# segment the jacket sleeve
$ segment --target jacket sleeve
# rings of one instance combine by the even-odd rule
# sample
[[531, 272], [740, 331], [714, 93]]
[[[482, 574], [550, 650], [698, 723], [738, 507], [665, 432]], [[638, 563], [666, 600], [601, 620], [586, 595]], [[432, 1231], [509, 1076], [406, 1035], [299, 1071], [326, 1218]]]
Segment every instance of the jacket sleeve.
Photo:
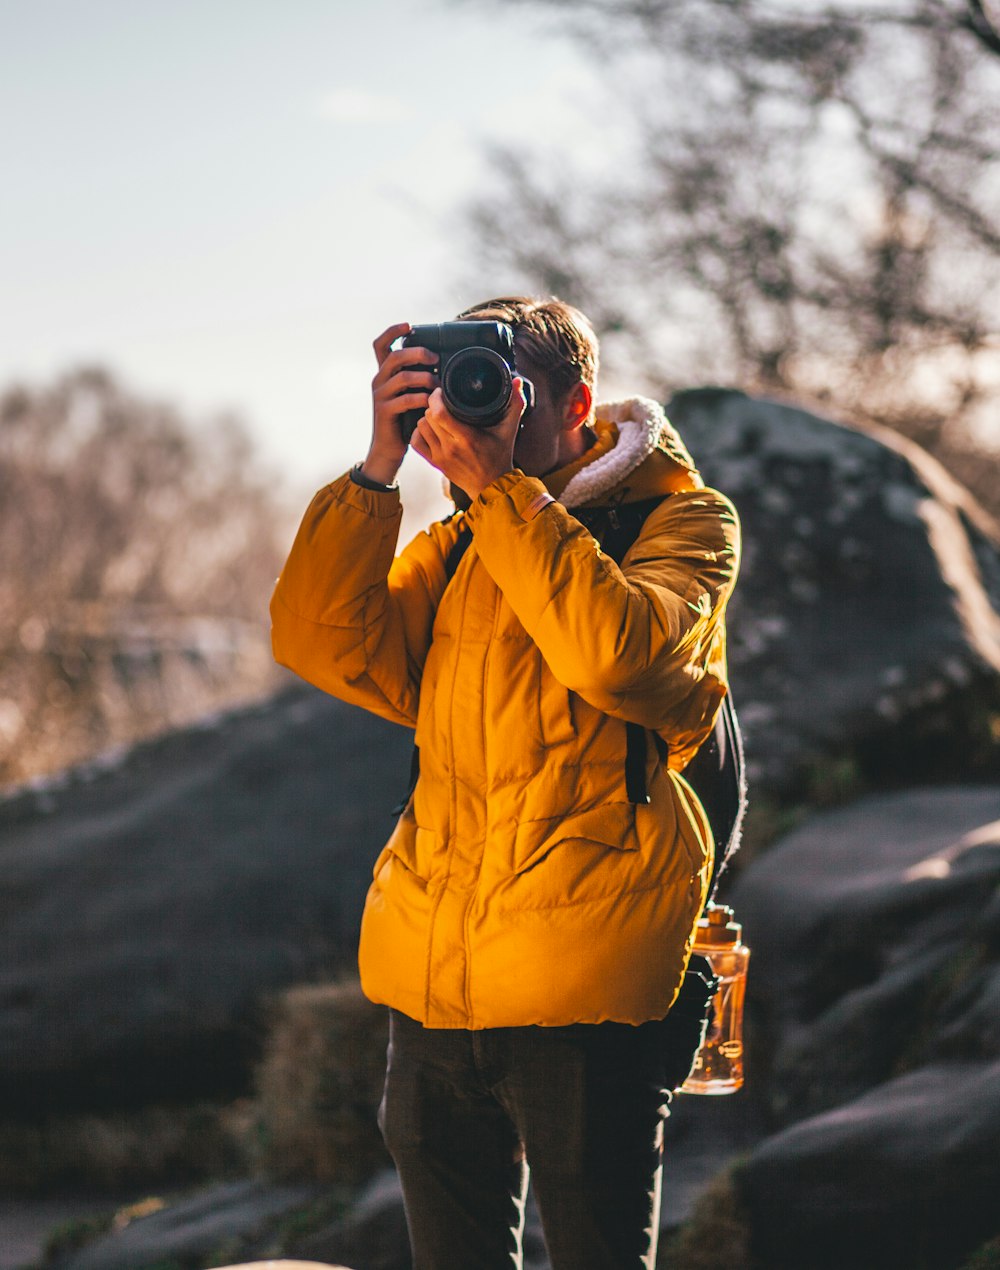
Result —
[[560, 504], [549, 499], [541, 482], [515, 471], [501, 477], [484, 491], [468, 513], [477, 554], [536, 643], [555, 678], [602, 712], [668, 732], [682, 719], [704, 734], [726, 689], [724, 610], [739, 567], [740, 525], [733, 505], [717, 491], [702, 488], [673, 494], [653, 511], [620, 567], [602, 552], [593, 535]]
[[274, 659], [323, 691], [398, 723], [415, 727], [420, 683], [437, 606], [446, 584], [444, 561], [458, 530], [443, 524], [419, 535], [399, 557], [394, 557], [402, 511], [398, 492], [378, 492], [359, 487], [347, 474], [317, 493], [306, 512], [270, 602]]

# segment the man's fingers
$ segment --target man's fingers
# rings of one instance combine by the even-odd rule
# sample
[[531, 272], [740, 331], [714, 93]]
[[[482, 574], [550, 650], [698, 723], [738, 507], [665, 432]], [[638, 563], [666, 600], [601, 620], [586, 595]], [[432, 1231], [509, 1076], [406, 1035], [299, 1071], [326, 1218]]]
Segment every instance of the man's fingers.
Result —
[[436, 460], [461, 449], [468, 443], [469, 438], [463, 436], [465, 432], [476, 433], [475, 429], [468, 429], [449, 415], [444, 408], [441, 390], [436, 388], [428, 400], [425, 413], [420, 422], [420, 431]]
[[423, 392], [414, 392], [392, 397], [388, 402], [379, 403], [386, 411], [389, 417], [396, 416], [413, 409], [425, 410], [427, 403], [427, 394]]
[[427, 400], [427, 406], [422, 421], [425, 436], [429, 443], [436, 448], [447, 442], [450, 435], [446, 426], [436, 410], [435, 396], [439, 396], [439, 389]]
[[516, 375], [513, 379], [513, 389], [507, 413], [503, 422], [507, 422], [507, 417], [511, 416], [519, 422], [527, 407], [527, 396], [523, 379]]
[[392, 343], [397, 339], [411, 330], [411, 324], [405, 322], [392, 325], [380, 334], [373, 342], [373, 346], [379, 365], [383, 364], [389, 354]]
[[440, 432], [447, 434], [457, 423], [446, 409], [440, 387], [435, 387], [431, 393], [428, 402], [428, 417]]
[[417, 347], [404, 347], [386, 353], [373, 380], [373, 385], [381, 384], [407, 366], [418, 365], [431, 366], [436, 365], [439, 359], [437, 355], [429, 350]]
[[419, 454], [434, 466], [439, 465], [441, 447], [437, 436], [425, 413], [418, 423], [411, 441], [411, 446]]
[[436, 379], [432, 372], [422, 371], [399, 371], [387, 378], [377, 378], [373, 383], [373, 395], [378, 402], [397, 396], [402, 390], [422, 390], [429, 395], [436, 387]]

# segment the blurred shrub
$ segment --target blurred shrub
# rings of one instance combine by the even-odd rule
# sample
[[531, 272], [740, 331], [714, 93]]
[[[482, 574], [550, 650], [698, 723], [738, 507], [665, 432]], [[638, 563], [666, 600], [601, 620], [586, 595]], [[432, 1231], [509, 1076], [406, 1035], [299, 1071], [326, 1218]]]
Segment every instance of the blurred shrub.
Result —
[[716, 1270], [720, 1267], [728, 1267], [732, 1270], [756, 1270], [757, 1264], [751, 1253], [749, 1224], [730, 1168], [718, 1175], [700, 1196], [689, 1219], [671, 1240], [661, 1240], [656, 1265], [676, 1270]]
[[376, 1119], [383, 1088], [388, 1030], [388, 1012], [366, 1000], [356, 980], [338, 984], [297, 987], [282, 996], [257, 1077], [260, 1163], [270, 1175], [345, 1184], [361, 1183], [390, 1162], [381, 1138]]
[[0, 1122], [0, 1186], [7, 1193], [42, 1193], [69, 1186], [111, 1192], [244, 1175], [249, 1167], [253, 1109], [246, 1099], [223, 1107], [206, 1103], [189, 1106], [151, 1107], [132, 1112], [52, 1118], [40, 1123]]
[[961, 1270], [1000, 1270], [1000, 1236], [997, 1236], [979, 1249], [970, 1260], [963, 1264]]

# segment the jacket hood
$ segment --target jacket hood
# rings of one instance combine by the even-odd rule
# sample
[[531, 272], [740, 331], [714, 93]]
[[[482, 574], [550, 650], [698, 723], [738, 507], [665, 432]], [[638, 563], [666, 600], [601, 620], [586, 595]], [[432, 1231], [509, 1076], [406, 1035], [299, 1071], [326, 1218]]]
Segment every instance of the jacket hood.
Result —
[[594, 429], [598, 439], [582, 457], [543, 478], [548, 491], [567, 507], [598, 506], [610, 503], [632, 502], [681, 490], [703, 488], [704, 484], [686, 447], [657, 402], [642, 396], [597, 405]]

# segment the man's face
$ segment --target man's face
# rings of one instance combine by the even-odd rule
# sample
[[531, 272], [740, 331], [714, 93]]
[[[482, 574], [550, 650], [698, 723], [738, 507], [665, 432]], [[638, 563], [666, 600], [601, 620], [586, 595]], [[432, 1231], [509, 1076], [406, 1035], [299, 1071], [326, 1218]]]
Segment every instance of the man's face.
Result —
[[516, 438], [514, 450], [514, 463], [528, 476], [542, 476], [563, 465], [563, 455], [565, 422], [563, 412], [553, 397], [546, 373], [533, 364], [526, 357], [518, 355], [518, 370], [533, 383], [535, 391], [535, 406], [526, 416]]

